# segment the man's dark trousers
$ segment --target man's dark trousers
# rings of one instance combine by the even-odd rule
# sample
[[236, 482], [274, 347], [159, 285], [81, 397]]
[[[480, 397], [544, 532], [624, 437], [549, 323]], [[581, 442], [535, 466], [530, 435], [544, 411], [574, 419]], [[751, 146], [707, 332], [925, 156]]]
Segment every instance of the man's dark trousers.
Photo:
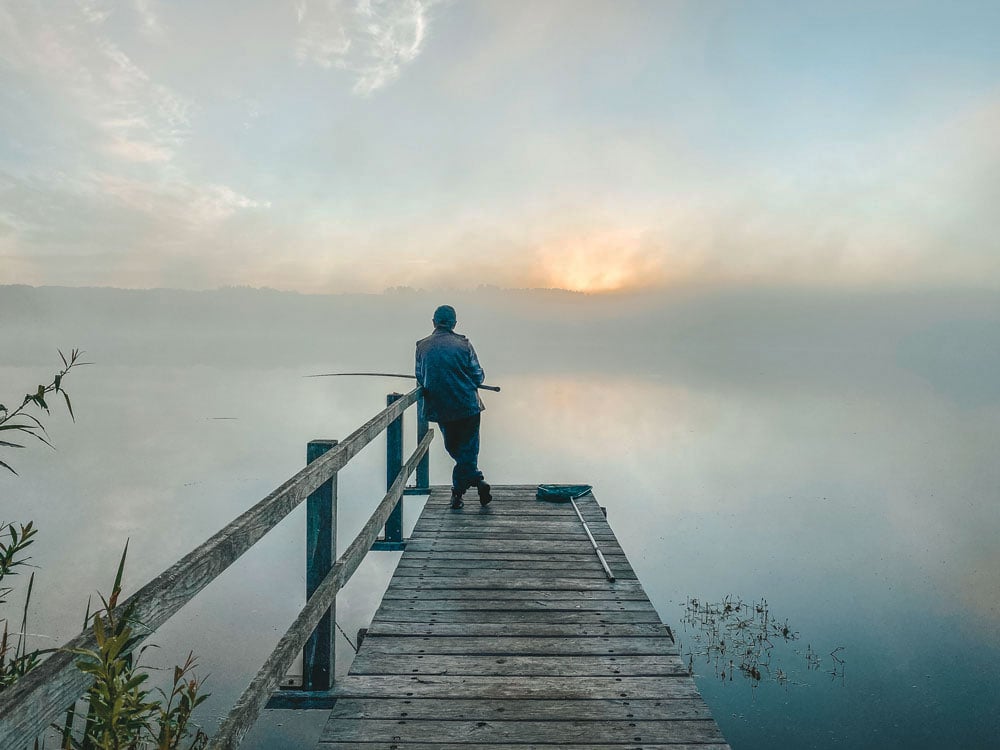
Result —
[[483, 480], [483, 474], [477, 467], [480, 441], [479, 437], [480, 421], [480, 413], [457, 420], [439, 423], [447, 452], [456, 462], [453, 472], [452, 488], [454, 492], [460, 495]]

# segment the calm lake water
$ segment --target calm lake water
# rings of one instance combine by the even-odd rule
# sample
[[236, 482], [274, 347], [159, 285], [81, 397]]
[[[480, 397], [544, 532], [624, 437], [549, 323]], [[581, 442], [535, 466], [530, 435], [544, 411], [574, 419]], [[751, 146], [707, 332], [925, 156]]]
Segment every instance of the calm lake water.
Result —
[[[913, 320], [914, 301], [830, 305], [848, 322], [830, 327], [830, 309], [806, 305], [797, 318], [745, 299], [708, 332], [680, 324], [661, 328], [657, 314], [638, 305], [599, 311], [577, 326], [561, 302], [550, 307], [545, 326], [526, 325], [524, 314], [462, 298], [456, 307], [499, 394], [485, 394], [482, 466], [493, 483], [590, 482], [662, 619], [673, 628], [722, 729], [734, 748], [988, 748], [1000, 733], [1000, 497], [1000, 397], [996, 300], [989, 297], [964, 310], [941, 305]], [[243, 341], [234, 355], [231, 324], [191, 326], [163, 311], [147, 338], [135, 316], [83, 317], [48, 300], [43, 317], [7, 319], [1, 334], [0, 391], [9, 400], [52, 374], [56, 347], [83, 346], [97, 364], [70, 375], [77, 424], [60, 411], [49, 422], [56, 453], [36, 447], [13, 455], [21, 477], [0, 476], [3, 520], [34, 519], [42, 531], [33, 553], [38, 568], [29, 627], [36, 645], [58, 644], [77, 632], [90, 593], [109, 590], [124, 541], [130, 539], [126, 583], [133, 591], [277, 486], [302, 465], [309, 439], [343, 437], [381, 408], [395, 381], [303, 378], [306, 374], [365, 364], [405, 372], [434, 301], [421, 297], [395, 304], [403, 320], [382, 337], [380, 323], [359, 317], [351, 340], [300, 338], [277, 358]], [[304, 507], [293, 514], [158, 632], [144, 661], [168, 668], [194, 649], [212, 694], [199, 718], [209, 732], [229, 709], [302, 605]], [[728, 597], [748, 603], [766, 600], [769, 616], [788, 626], [791, 640], [777, 639], [759, 681], [705, 654], [709, 636], [686, 615], [690, 598], [714, 604]], [[340, 546], [349, 543], [384, 491], [384, 442], [376, 441], [340, 477]], [[368, 624], [399, 554], [373, 552], [339, 599], [338, 620], [349, 635]], [[244, 747], [312, 746], [324, 720], [322, 713], [277, 711], [263, 717]], [[439, 442], [432, 446], [432, 483], [445, 483], [450, 471]], [[342, 640], [337, 671], [346, 672], [352, 651]], [[412, 526], [421, 500], [407, 499], [405, 515]], [[412, 448], [415, 416], [410, 410], [405, 433]]]

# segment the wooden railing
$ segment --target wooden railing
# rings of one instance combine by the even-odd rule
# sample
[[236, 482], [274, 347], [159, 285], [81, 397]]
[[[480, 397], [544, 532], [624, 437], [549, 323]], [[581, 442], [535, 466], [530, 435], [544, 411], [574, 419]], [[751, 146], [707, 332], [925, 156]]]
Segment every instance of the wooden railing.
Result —
[[[220, 749], [237, 747], [300, 652], [305, 652], [303, 686], [315, 690], [327, 689], [333, 676], [332, 610], [337, 592], [343, 587], [378, 540], [379, 529], [386, 528], [386, 538], [380, 543], [393, 549], [402, 544], [402, 499], [408, 477], [418, 469], [418, 485], [427, 486], [427, 454], [433, 434], [424, 420], [418, 420], [418, 445], [408, 460], [402, 463], [402, 414], [420, 398], [420, 387], [406, 394], [390, 394], [387, 407], [342, 441], [313, 441], [307, 466], [122, 603], [120, 609], [135, 605], [134, 616], [151, 634], [307, 498], [311, 499], [307, 525], [308, 600], [300, 613], [221, 725], [210, 747]], [[0, 748], [15, 750], [26, 748], [87, 691], [92, 679], [76, 667], [71, 649], [92, 649], [97, 646], [92, 632], [86, 629], [0, 696]], [[388, 489], [381, 502], [347, 550], [331, 565], [335, 543], [336, 475], [358, 452], [387, 429]], [[316, 628], [327, 615], [326, 631]]]

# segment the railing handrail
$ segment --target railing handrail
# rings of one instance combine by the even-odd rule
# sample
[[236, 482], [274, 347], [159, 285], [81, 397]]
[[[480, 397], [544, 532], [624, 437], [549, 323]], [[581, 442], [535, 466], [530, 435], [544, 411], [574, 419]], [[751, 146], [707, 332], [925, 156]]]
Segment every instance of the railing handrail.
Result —
[[332, 567], [221, 725], [211, 744], [212, 750], [231, 750], [237, 747], [264, 707], [271, 693], [276, 689], [323, 615], [330, 607], [339, 590], [345, 585], [363, 560], [392, 511], [403, 495], [406, 481], [428, 449], [433, 437], [433, 430], [429, 430], [399, 472], [388, 492], [354, 540]]
[[[421, 390], [419, 386], [377, 414], [327, 453], [310, 463], [256, 504], [133, 594], [119, 608], [135, 605], [134, 618], [152, 632], [157, 629], [292, 511], [418, 400]], [[0, 695], [0, 748], [20, 748], [29, 746], [89, 688], [92, 678], [75, 667], [76, 656], [69, 650], [97, 648], [93, 633], [87, 628]]]

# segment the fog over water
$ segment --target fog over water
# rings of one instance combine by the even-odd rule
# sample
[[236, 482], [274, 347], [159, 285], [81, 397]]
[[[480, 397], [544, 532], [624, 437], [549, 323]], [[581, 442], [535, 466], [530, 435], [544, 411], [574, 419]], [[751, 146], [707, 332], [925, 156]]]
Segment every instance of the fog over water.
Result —
[[[131, 540], [125, 587], [132, 592], [300, 469], [309, 439], [343, 437], [383, 407], [386, 392], [410, 388], [404, 380], [303, 378], [337, 370], [411, 372], [414, 341], [428, 333], [435, 305], [451, 303], [499, 394], [486, 393], [481, 463], [491, 483], [590, 482], [661, 618], [677, 632], [705, 697], [733, 748], [991, 747], [1000, 728], [1000, 545], [1000, 462], [1000, 295], [996, 292], [762, 287], [684, 289], [641, 294], [590, 296], [558, 291], [401, 291], [377, 295], [313, 296], [245, 288], [200, 292], [0, 286], [0, 399], [9, 404], [57, 371], [57, 349], [82, 348], [94, 364], [67, 377], [77, 419], [74, 425], [60, 405], [47, 421], [55, 453], [39, 445], [8, 454], [21, 476], [0, 475], [0, 520], [35, 520], [41, 529], [32, 560], [38, 566], [29, 626], [37, 644], [58, 644], [77, 632], [89, 594], [109, 590], [125, 539]], [[147, 662], [170, 667], [194, 649], [213, 693], [199, 716], [208, 731], [224, 715], [296, 614], [304, 598], [303, 508], [299, 509], [156, 633]], [[724, 678], [700, 655], [696, 629], [682, 624], [688, 596], [716, 603], [729, 594], [748, 602], [761, 600], [800, 637], [775, 649], [771, 672], [757, 685], [740, 674]], [[349, 543], [385, 490], [382, 440], [360, 454], [340, 476], [340, 548]], [[349, 635], [369, 622], [398, 554], [373, 552], [339, 599], [338, 621]], [[324, 720], [318, 712], [270, 712], [243, 746], [261, 748], [314, 741]], [[432, 447], [432, 483], [446, 483], [449, 467], [438, 439]], [[351, 651], [341, 640], [338, 671], [347, 671]], [[407, 499], [406, 522], [415, 522], [421, 500]], [[405, 424], [408, 449], [415, 441], [412, 409]], [[19, 613], [23, 587], [7, 606]], [[844, 667], [830, 676], [835, 649]]]

